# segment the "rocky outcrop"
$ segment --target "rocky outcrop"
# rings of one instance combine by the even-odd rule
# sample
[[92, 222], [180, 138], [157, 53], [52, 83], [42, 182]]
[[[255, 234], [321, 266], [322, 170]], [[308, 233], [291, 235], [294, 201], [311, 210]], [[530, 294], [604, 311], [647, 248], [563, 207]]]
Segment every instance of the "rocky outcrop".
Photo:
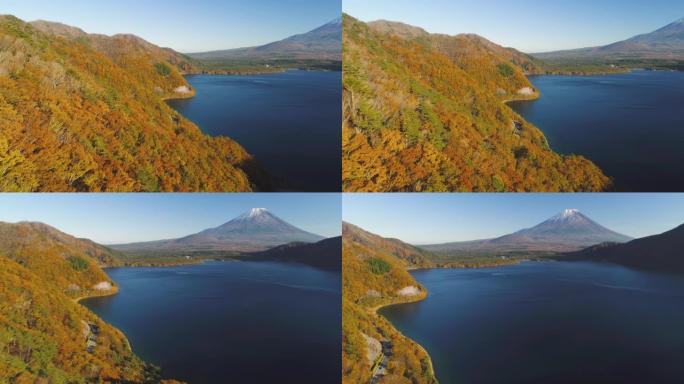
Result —
[[536, 94], [535, 93], [534, 89], [530, 87], [523, 87], [516, 92], [520, 95], [528, 96]]
[[112, 289], [112, 284], [109, 282], [107, 281], [103, 281], [98, 283], [93, 286], [93, 289], [99, 291], [108, 291]]
[[421, 291], [418, 287], [414, 286], [407, 286], [397, 291], [397, 295], [405, 297], [410, 296], [414, 296], [419, 295]]
[[174, 89], [174, 93], [179, 94], [188, 94], [192, 92], [190, 88], [188, 86], [182, 85], [184, 86], [180, 86]]
[[367, 351], [366, 355], [369, 365], [372, 366], [376, 363], [375, 362], [381, 353], [382, 351], [382, 346], [379, 340], [369, 336], [364, 333], [360, 333], [363, 337], [367, 344]]

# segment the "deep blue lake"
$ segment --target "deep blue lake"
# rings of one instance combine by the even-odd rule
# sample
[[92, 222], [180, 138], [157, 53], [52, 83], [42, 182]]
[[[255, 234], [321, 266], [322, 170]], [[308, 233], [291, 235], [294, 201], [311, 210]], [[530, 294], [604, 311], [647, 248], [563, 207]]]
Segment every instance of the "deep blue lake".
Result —
[[191, 384], [242, 383], [339, 383], [341, 378], [341, 281], [339, 273], [332, 273], [298, 265], [267, 262], [212, 262], [200, 265], [165, 268], [130, 268], [108, 269], [108, 274], [120, 285], [120, 292], [115, 296], [83, 300], [83, 304], [126, 334], [135, 353], [145, 360], [161, 367], [165, 377], [186, 381]]
[[437, 377], [443, 384], [478, 383], [682, 383], [684, 369], [684, 277], [643, 273], [608, 264], [556, 262], [529, 262], [518, 265], [489, 269], [450, 269], [417, 271], [412, 273], [429, 291], [429, 297], [422, 302], [385, 308], [380, 311], [403, 333], [425, 347], [432, 357]]
[[515, 102], [508, 104], [515, 110], [545, 133], [552, 148], [559, 153], [583, 155], [593, 161], [609, 176], [613, 178], [618, 191], [638, 191], [679, 192], [684, 191], [684, 89], [684, 72], [644, 71], [635, 71], [630, 73], [601, 76], [534, 76], [529, 79], [541, 92], [541, 98], [535, 101]]
[[187, 76], [187, 80], [197, 91], [195, 98], [168, 101], [169, 105], [194, 122], [207, 134], [214, 136], [223, 135], [228, 136], [239, 143], [260, 162], [273, 175], [282, 180], [283, 189], [303, 191], [332, 192], [341, 191], [341, 72], [305, 71], [296, 70], [281, 73], [247, 76], [209, 75], [197, 75]]

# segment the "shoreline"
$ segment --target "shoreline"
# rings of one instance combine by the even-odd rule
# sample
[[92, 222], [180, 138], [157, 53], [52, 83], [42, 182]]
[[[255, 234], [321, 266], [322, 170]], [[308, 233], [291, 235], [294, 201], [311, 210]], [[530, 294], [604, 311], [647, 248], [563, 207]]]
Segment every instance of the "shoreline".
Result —
[[142, 261], [138, 263], [139, 262], [133, 262], [116, 266], [104, 267], [103, 270], [115, 268], [167, 268], [185, 266], [199, 265], [204, 263], [207, 261], [221, 261], [214, 259], [201, 259], [199, 260], [193, 260], [185, 262], [177, 262], [173, 261], [168, 263], [162, 262], [154, 263], [156, 262], [146, 262]]
[[426, 348], [416, 341], [408, 337], [396, 328], [396, 327], [390, 320], [378, 313], [379, 310], [383, 308], [392, 306], [419, 302], [427, 299], [428, 295], [427, 289], [421, 285], [423, 289], [424, 294], [416, 296], [406, 301], [393, 302], [379, 305], [368, 308], [369, 313], [376, 317], [384, 319], [392, 328], [393, 331], [412, 343], [427, 356], [428, 370], [431, 375], [434, 379], [436, 384], [440, 384], [436, 375], [432, 358]]
[[[120, 334], [125, 343], [128, 350], [146, 364], [150, 364], [141, 358], [133, 351], [131, 342], [126, 334], [122, 330], [105, 320], [85, 305], [80, 302], [83, 300], [93, 298], [113, 296], [119, 293], [119, 286], [115, 282], [112, 289], [105, 292], [99, 293], [92, 292], [89, 294], [78, 296], [74, 298], [71, 298], [74, 303], [81, 306], [90, 312], [102, 322], [111, 326], [114, 330]], [[101, 267], [103, 271], [113, 268], [129, 268], [142, 267], [140, 266], [123, 265], [121, 266], [107, 266]], [[145, 266], [148, 268], [159, 268], [181, 266], [179, 265], [159, 265], [155, 266]], [[206, 260], [200, 260], [199, 262], [184, 264], [180, 265], [197, 265], [201, 264]]]
[[497, 259], [498, 263], [476, 264], [470, 265], [466, 264], [462, 265], [445, 265], [439, 266], [439, 265], [427, 267], [407, 268], [406, 271], [410, 273], [416, 271], [438, 270], [449, 269], [486, 269], [503, 267], [507, 266], [516, 265], [525, 262], [538, 261], [531, 258], [520, 259], [507, 259], [504, 261], [498, 260]]
[[342, 72], [342, 69], [336, 70], [338, 69], [310, 68], [311, 69], [303, 68], [278, 68], [278, 69], [267, 71], [256, 71], [234, 72], [218, 70], [214, 71], [205, 71], [181, 73], [182, 77], [193, 76], [203, 76], [201, 75], [210, 76], [248, 76], [271, 75], [275, 75], [293, 71], [316, 72]]
[[501, 100], [503, 104], [507, 104], [511, 102], [526, 101], [533, 101], [537, 100], [541, 98], [541, 92], [537, 90], [534, 94], [530, 95], [520, 95], [520, 97], [518, 97], [502, 99]]
[[648, 70], [643, 68], [624, 68], [619, 70], [609, 71], [583, 72], [572, 72], [570, 71], [566, 72], [562, 71], [554, 72], [547, 72], [538, 74], [528, 75], [531, 76], [574, 76], [572, 77], [578, 76], [585, 77], [604, 76], [622, 74], [628, 73], [639, 70]]
[[[622, 192], [628, 192], [636, 187], [624, 184], [632, 184], [641, 185], [638, 180], [630, 180], [631, 173], [623, 171], [622, 177], [618, 178], [614, 172], [620, 173], [622, 165], [618, 156], [617, 163], [613, 156], [603, 160], [599, 163], [598, 155], [582, 145], [574, 148], [558, 149], [556, 143], [551, 142], [546, 131], [550, 127], [541, 127], [532, 122], [522, 113], [534, 103], [521, 103], [517, 106], [515, 102], [528, 100], [504, 99], [505, 105], [524, 120], [541, 132], [546, 140], [549, 149], [554, 153], [563, 157], [574, 156], [584, 158], [592, 164], [609, 180], [602, 190], [593, 192], [607, 193]], [[588, 81], [600, 77], [608, 81], [617, 81], [620, 85], [649, 74], [684, 73], [684, 70], [661, 68], [637, 67], [629, 67], [613, 71], [585, 73], [547, 73], [527, 75], [528, 80], [537, 77], [545, 76], [551, 82], [555, 77], [559, 82], [563, 79], [582, 81]], [[544, 114], [546, 109], [539, 107], [539, 113]], [[565, 100], [561, 99], [560, 105], [566, 105]], [[580, 101], [586, 99], [586, 95], [579, 97]], [[606, 88], [603, 84], [595, 86]], [[559, 87], [550, 84], [550, 88]], [[619, 124], [620, 120], [615, 120], [615, 124]], [[623, 78], [615, 78], [623, 74]], [[611, 166], [616, 169], [606, 169]], [[542, 93], [539, 88], [540, 98]], [[521, 107], [519, 112], [517, 107]]]
[[[194, 98], [196, 95], [196, 90], [190, 87], [191, 91], [187, 93], [176, 93], [164, 96], [161, 97], [161, 100], [165, 102], [167, 101], [174, 100], [181, 100]], [[189, 84], [185, 86], [189, 86]]]
[[125, 343], [127, 348], [131, 353], [135, 354], [132, 348], [132, 345], [126, 334], [121, 330], [113, 325], [107, 322], [85, 305], [80, 302], [83, 300], [92, 298], [113, 296], [119, 293], [119, 289], [118, 285], [114, 285], [112, 289], [103, 293], [95, 294], [82, 295], [72, 299], [73, 302], [81, 306], [90, 312], [102, 322], [111, 326], [114, 330], [120, 334]]
[[264, 75], [284, 73], [290, 69], [285, 69], [277, 68], [279, 69], [261, 71], [257, 70], [250, 70], [243, 72], [237, 71], [232, 73], [231, 70], [207, 70], [203, 71], [182, 73], [183, 77], [189, 76], [206, 75], [229, 76], [241, 76]]
[[239, 142], [232, 137], [226, 135], [212, 136], [207, 133], [196, 123], [170, 104], [169, 101], [180, 100], [188, 100], [196, 97], [197, 91], [187, 80], [184, 74], [181, 75], [187, 84], [179, 87], [185, 87], [189, 88], [190, 92], [184, 93], [180, 93], [176, 92], [172, 94], [162, 95], [161, 100], [165, 105], [176, 113], [182, 119], [184, 119], [197, 129], [202, 136], [216, 140], [217, 137], [222, 137], [231, 141], [239, 147], [256, 165], [252, 165], [255, 169], [249, 169], [250, 167], [243, 168], [238, 164], [232, 164], [234, 168], [243, 172], [246, 177], [249, 184], [249, 192], [269, 191], [274, 188], [269, 186], [274, 183], [268, 170], [262, 168], [261, 164], [254, 154], [249, 151]]
[[[425, 294], [412, 300], [408, 301], [395, 302], [386, 304], [378, 305], [372, 308], [372, 313], [378, 316], [382, 316], [393, 329], [403, 337], [411, 341], [422, 351], [427, 355], [428, 359], [429, 369], [437, 384], [439, 384], [439, 381], [435, 373], [434, 366], [431, 355], [429, 353], [426, 348], [416, 341], [408, 337], [396, 328], [396, 327], [388, 318], [383, 316], [378, 313], [380, 309], [393, 306], [414, 303], [428, 299], [428, 289], [421, 284], [424, 290]], [[525, 262], [530, 263], [554, 263], [564, 261], [555, 259], [543, 259], [539, 260], [529, 259], [519, 260], [513, 263], [488, 266], [484, 266], [472, 268], [466, 267], [437, 267], [415, 268], [406, 271], [410, 272], [416, 271], [441, 270], [446, 269], [496, 269], [509, 266], [517, 265]], [[582, 262], [590, 262], [600, 264], [610, 264], [625, 268], [629, 268], [622, 265], [615, 263], [601, 261], [585, 260], [579, 260]], [[646, 271], [640, 270], [641, 273], [648, 273], [653, 271]], [[564, 260], [567, 262], [573, 262], [577, 260]]]
[[[392, 328], [397, 333], [417, 346], [427, 357], [429, 371], [437, 384], [439, 383], [439, 380], [434, 369], [434, 364], [428, 350], [415, 340], [407, 336], [396, 328], [396, 327], [390, 320], [379, 313], [381, 309], [397, 305], [401, 305], [415, 303], [428, 299], [428, 292], [427, 288], [421, 285], [423, 289], [424, 294], [412, 298], [408, 300], [397, 301], [378, 305], [368, 308], [368, 311], [374, 316], [383, 318]], [[517, 260], [507, 263], [495, 265], [477, 266], [473, 267], [465, 266], [449, 266], [441, 267], [435, 266], [431, 267], [411, 268], [407, 268], [406, 271], [410, 273], [414, 271], [440, 270], [447, 269], [490, 269], [520, 264], [523, 262], [530, 262], [534, 260], [525, 259], [523, 260]]]
[[92, 292], [89, 294], [78, 296], [72, 299], [75, 303], [80, 304], [80, 301], [91, 298], [103, 297], [112, 296], [116, 295], [119, 291], [119, 289], [118, 285], [113, 285], [112, 289], [98, 293]]
[[[597, 190], [592, 192], [605, 193], [615, 189], [615, 183], [612, 177], [606, 174], [603, 168], [596, 164], [594, 160], [584, 156], [585, 155], [571, 154], [566, 154], [559, 151], [554, 148], [549, 140], [545, 131], [528, 120], [511, 105], [511, 103], [520, 102], [530, 102], [535, 101], [541, 98], [541, 90], [537, 90], [534, 95], [526, 98], [504, 99], [502, 101], [505, 106], [525, 122], [541, 133], [548, 149], [553, 153], [562, 158], [565, 158], [569, 156], [579, 156], [585, 159], [599, 171], [601, 175], [608, 179], [607, 184], [602, 186], [601, 190]], [[541, 75], [533, 75], [536, 76], [591, 76], [589, 75], [558, 75], [545, 74]], [[626, 72], [617, 72], [611, 74], [629, 73], [632, 71], [630, 70]], [[527, 80], [530, 81], [530, 75], [526, 75]]]
[[[544, 76], [567, 77], [587, 77], [606, 76], [630, 73], [637, 71], [675, 71], [673, 70], [663, 70], [640, 68], [625, 68], [624, 70], [600, 72], [582, 73], [560, 72], [555, 73], [553, 72], [548, 72], [536, 74], [526, 74], [525, 76], [530, 82], [530, 78], [535, 77]], [[533, 95], [526, 97], [502, 99], [503, 104], [520, 101], [534, 101], [541, 98], [541, 92], [538, 91]]]

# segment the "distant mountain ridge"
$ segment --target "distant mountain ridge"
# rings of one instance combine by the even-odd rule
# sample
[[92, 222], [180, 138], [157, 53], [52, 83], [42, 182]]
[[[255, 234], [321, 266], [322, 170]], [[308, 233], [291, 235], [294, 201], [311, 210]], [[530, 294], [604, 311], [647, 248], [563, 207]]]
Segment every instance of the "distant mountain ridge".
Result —
[[195, 63], [188, 57], [170, 48], [159, 47], [138, 36], [131, 34], [117, 34], [110, 36], [99, 34], [88, 34], [79, 28], [67, 25], [61, 23], [42, 20], [28, 22], [35, 28], [45, 33], [63, 37], [70, 40], [83, 42], [88, 44], [100, 52], [105, 54], [114, 61], [119, 61], [130, 55], [130, 48], [134, 47], [138, 54], [144, 53], [154, 58], [154, 63], [161, 61], [167, 62], [175, 66], [182, 73], [189, 73], [198, 71], [199, 69]]
[[188, 53], [189, 57], [200, 60], [255, 59], [301, 59], [341, 61], [342, 25], [340, 17], [308, 32], [291, 36], [281, 40], [260, 46], [195, 53]]
[[535, 58], [544, 59], [613, 59], [617, 60], [632, 59], [684, 60], [684, 17], [655, 31], [635, 36], [628, 39], [603, 46], [532, 54]]
[[533, 227], [524, 229], [507, 235], [492, 239], [447, 243], [421, 246], [421, 248], [434, 252], [451, 254], [460, 253], [486, 253], [491, 254], [515, 252], [563, 252], [574, 251], [594, 245], [607, 242], [623, 243], [632, 240], [628, 236], [620, 234], [602, 226], [575, 209], [567, 209], [562, 212]]
[[577, 252], [562, 255], [558, 258], [562, 260], [569, 258], [582, 260], [611, 262], [633, 268], [655, 271], [675, 273], [684, 273], [684, 224], [661, 234], [633, 240], [624, 244], [607, 243], [594, 246]]
[[307, 265], [326, 270], [335, 271], [340, 271], [341, 267], [342, 241], [340, 236], [332, 238], [329, 238], [313, 243], [294, 242], [278, 246], [261, 252], [251, 253], [245, 256], [246, 259], [258, 261], [262, 260], [284, 262], [293, 262]]
[[[397, 36], [403, 39], [419, 41], [440, 51], [456, 61], [471, 73], [475, 73], [474, 68], [466, 67], [467, 62], [466, 58], [475, 56], [486, 57], [493, 62], [500, 64], [511, 63], [523, 70], [525, 74], [539, 74], [544, 72], [543, 63], [539, 60], [529, 55], [512, 48], [503, 47], [483, 37], [476, 34], [461, 33], [456, 35], [432, 34], [421, 28], [399, 22], [384, 20], [368, 22], [369, 27], [380, 33]], [[516, 82], [514, 91], [530, 85], [524, 77], [513, 77]]]
[[410, 39], [425, 38], [430, 36], [429, 32], [422, 28], [401, 22], [386, 20], [385, 19], [368, 22], [367, 25], [378, 32], [383, 34], [392, 35], [405, 39]]
[[293, 242], [315, 243], [324, 239], [324, 237], [302, 230], [284, 221], [264, 208], [254, 208], [249, 211], [217, 227], [204, 230], [195, 234], [176, 239], [128, 244], [113, 245], [112, 248], [125, 252], [140, 251], [171, 251], [175, 252], [198, 251], [220, 251], [243, 252], [254, 252]]

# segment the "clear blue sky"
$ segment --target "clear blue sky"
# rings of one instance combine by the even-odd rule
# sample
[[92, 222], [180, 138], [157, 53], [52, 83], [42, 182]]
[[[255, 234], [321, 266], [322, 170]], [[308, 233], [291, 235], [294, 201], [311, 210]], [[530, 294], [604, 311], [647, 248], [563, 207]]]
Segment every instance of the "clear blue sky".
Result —
[[181, 52], [194, 52], [251, 46], [269, 43], [292, 35], [309, 31], [340, 16], [342, 0], [130, 0], [0, 0], [0, 14], [11, 14], [27, 21], [41, 19], [60, 22], [80, 28], [90, 33], [100, 33], [110, 35], [120, 33], [133, 33], [159, 46], [170, 47]]
[[641, 237], [661, 233], [684, 223], [684, 194], [450, 194], [343, 194], [343, 220], [385, 237], [394, 237], [413, 244], [423, 244], [480, 239], [496, 237], [535, 225], [567, 208], [578, 209], [593, 220], [615, 231], [635, 237]]
[[501, 45], [513, 47], [525, 52], [538, 52], [603, 45], [626, 39], [635, 35], [650, 32], [684, 17], [684, 1], [678, 0], [476, 0], [343, 0], [343, 11], [364, 21], [383, 19], [403, 22], [422, 27], [432, 33], [456, 34], [461, 33], [476, 33]]
[[179, 193], [171, 194], [44, 194], [29, 193], [25, 194], [0, 194], [0, 222], [36, 221], [43, 222], [74, 236], [87, 238], [103, 244], [111, 244], [173, 238], [195, 233], [201, 230], [220, 225], [253, 208], [265, 208], [286, 221], [305, 230], [328, 237], [339, 236], [341, 231], [341, 194], [287, 193], [204, 194], [200, 193], [184, 194]]

